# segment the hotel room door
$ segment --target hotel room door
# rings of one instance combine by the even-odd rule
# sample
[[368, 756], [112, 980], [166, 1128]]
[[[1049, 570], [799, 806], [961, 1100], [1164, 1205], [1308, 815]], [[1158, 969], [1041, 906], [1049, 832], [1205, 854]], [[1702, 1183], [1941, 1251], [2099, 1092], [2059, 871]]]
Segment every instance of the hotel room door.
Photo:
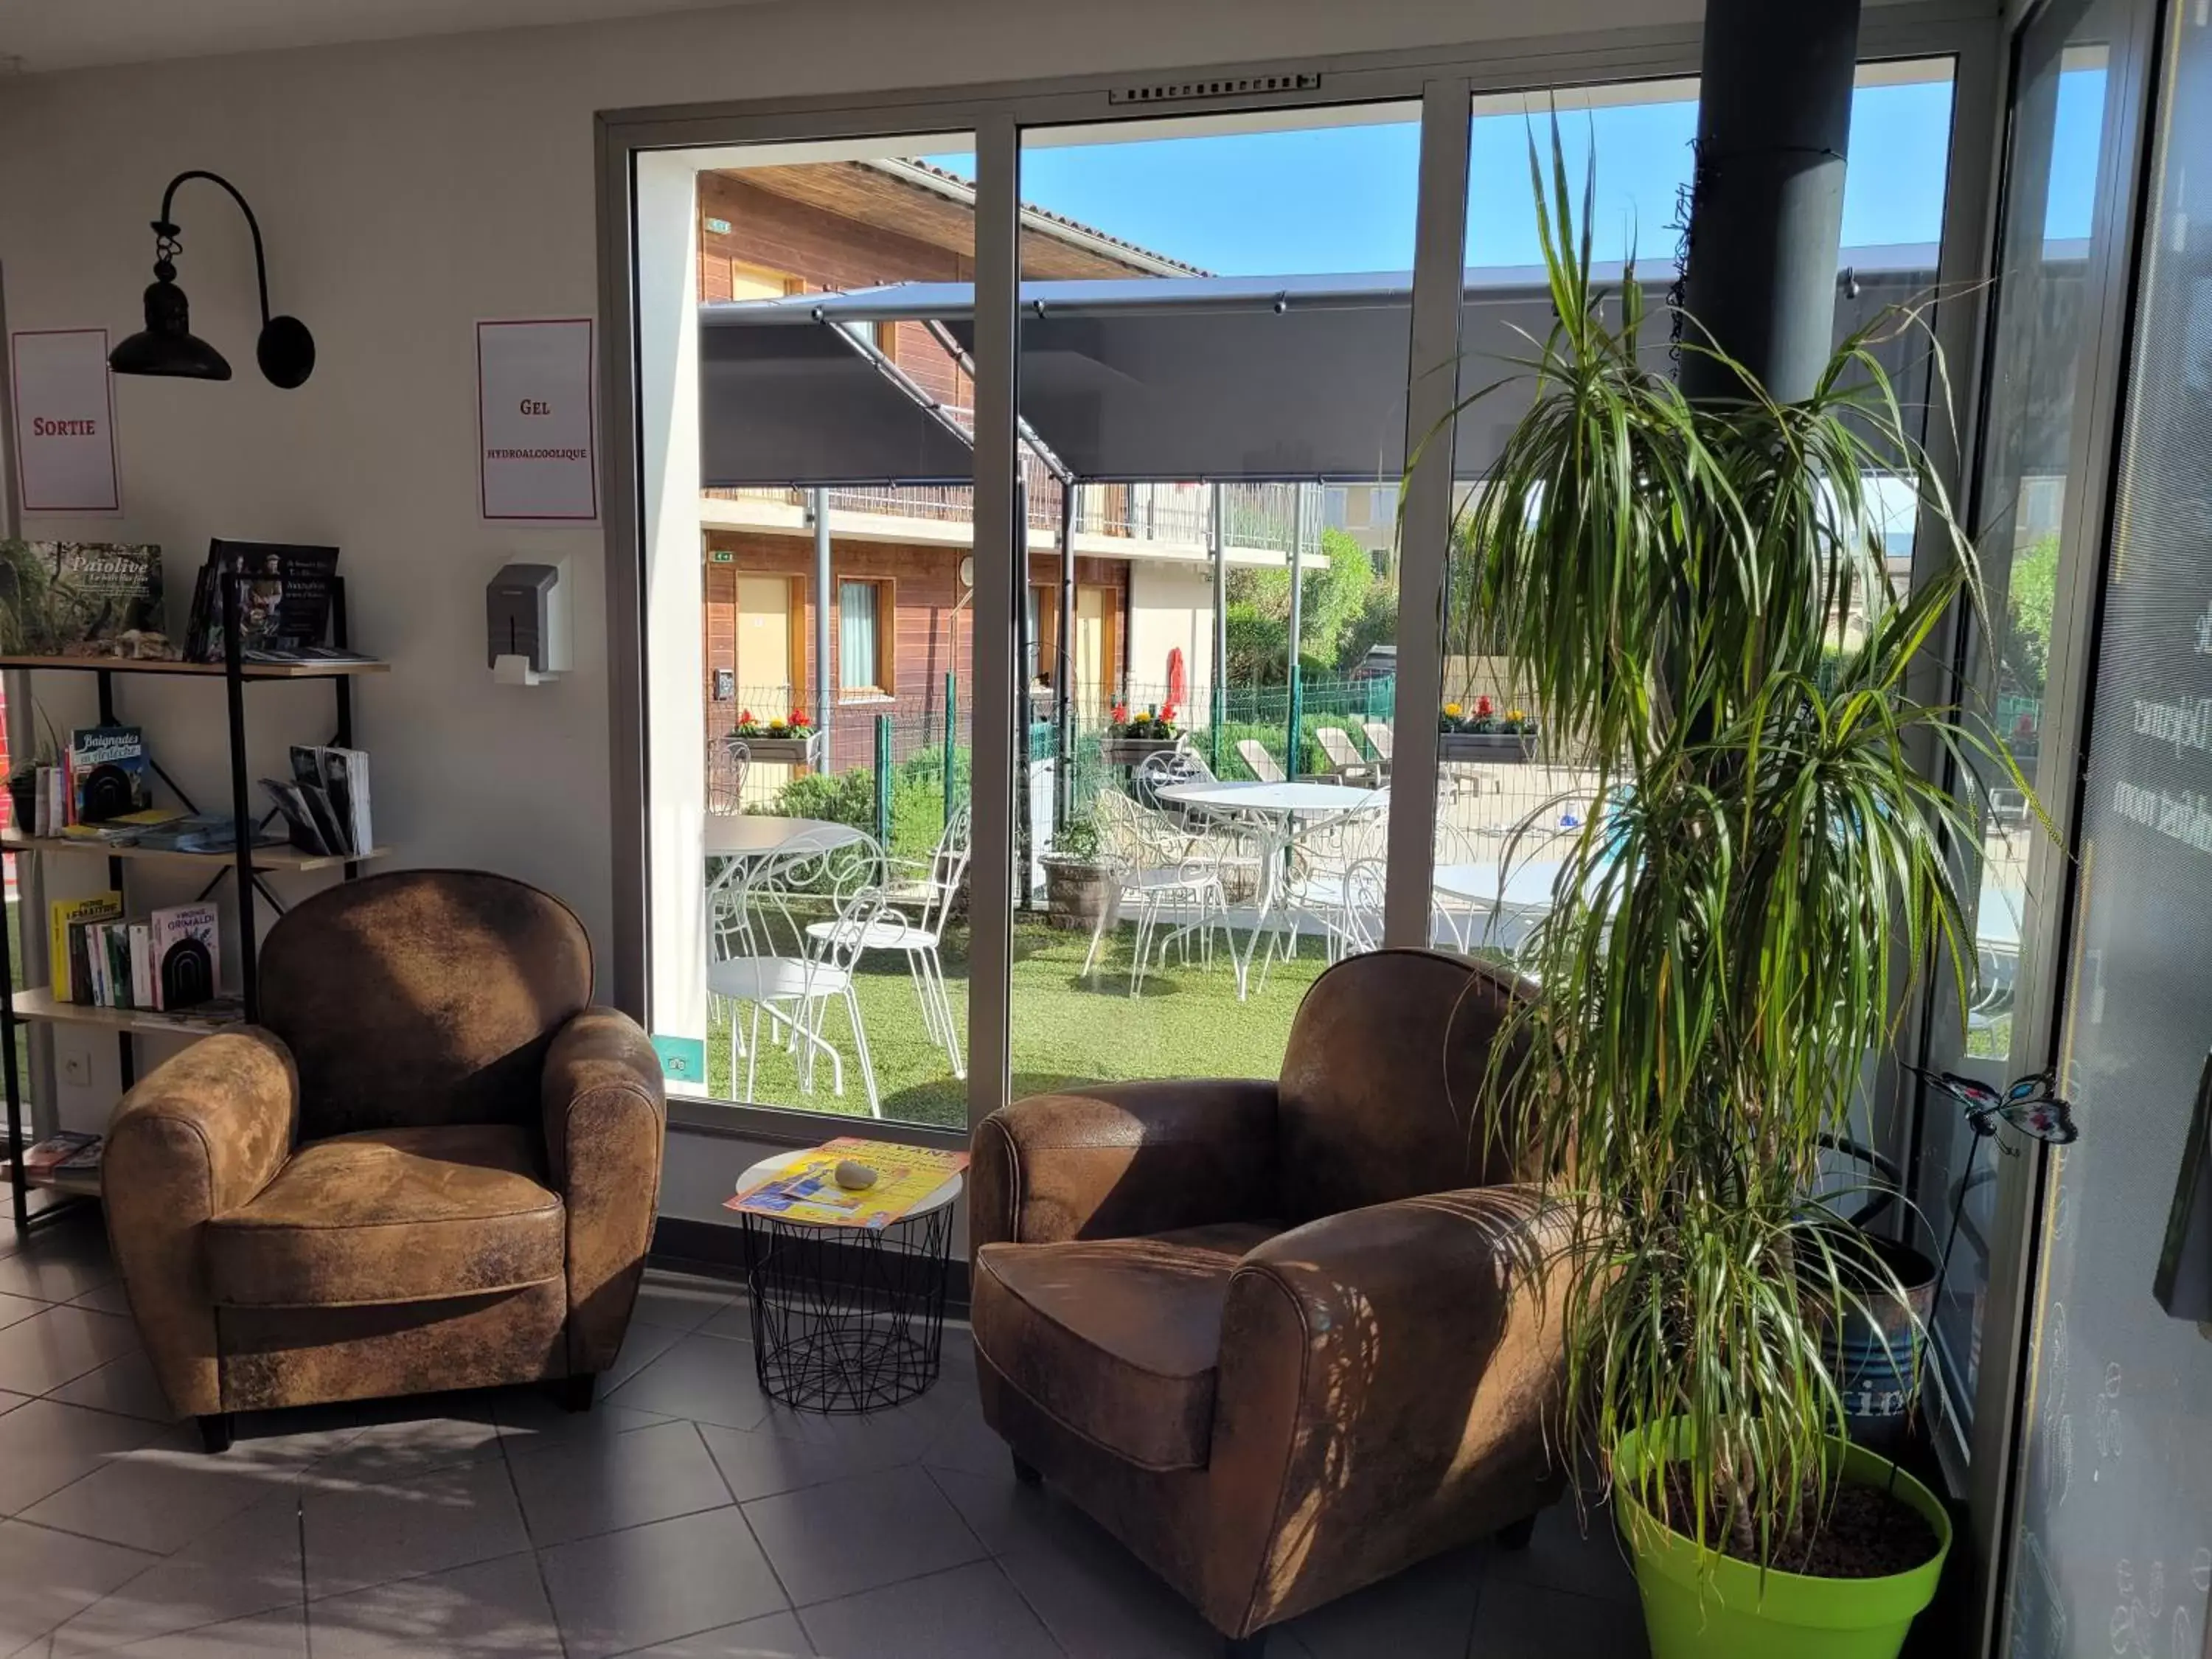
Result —
[[1107, 707], [1110, 700], [1111, 660], [1111, 615], [1108, 590], [1098, 587], [1080, 587], [1076, 593], [1076, 629], [1073, 638], [1073, 702], [1082, 715], [1095, 720]]
[[[787, 716], [794, 706], [795, 686], [793, 618], [793, 581], [786, 576], [741, 574], [738, 576], [735, 661], [737, 697], [740, 709], [748, 709], [762, 721]], [[752, 761], [744, 790], [749, 799], [760, 799], [790, 780], [790, 765]]]

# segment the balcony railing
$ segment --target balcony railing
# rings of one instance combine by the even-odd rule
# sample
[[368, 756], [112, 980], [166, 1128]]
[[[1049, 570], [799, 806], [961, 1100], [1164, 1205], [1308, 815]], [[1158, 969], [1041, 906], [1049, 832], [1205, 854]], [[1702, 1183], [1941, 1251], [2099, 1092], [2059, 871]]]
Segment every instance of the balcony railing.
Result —
[[[1320, 548], [1329, 488], [1315, 484], [1232, 483], [1217, 485], [1148, 482], [1131, 483], [1087, 483], [1076, 485], [1074, 523], [1077, 533], [1204, 548], [1208, 544], [1213, 490], [1223, 494], [1226, 541], [1232, 547], [1287, 552], [1291, 545], [1300, 491], [1305, 495], [1302, 550], [1310, 555]], [[825, 491], [830, 510], [959, 525], [973, 522], [972, 487], [884, 485], [835, 487]], [[1024, 453], [1022, 470], [1027, 489], [1027, 520], [1032, 530], [1055, 531], [1059, 523], [1060, 484], [1036, 457]], [[762, 501], [805, 508], [811, 491], [779, 487], [708, 489], [702, 493], [712, 499]]]

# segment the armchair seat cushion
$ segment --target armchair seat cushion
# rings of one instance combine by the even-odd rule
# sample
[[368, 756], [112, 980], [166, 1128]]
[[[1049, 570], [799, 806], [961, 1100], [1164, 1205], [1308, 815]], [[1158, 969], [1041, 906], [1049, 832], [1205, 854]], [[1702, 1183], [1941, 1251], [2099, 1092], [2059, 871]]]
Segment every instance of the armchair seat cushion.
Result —
[[512, 1124], [463, 1124], [378, 1129], [306, 1142], [250, 1203], [211, 1220], [205, 1237], [214, 1300], [236, 1306], [335, 1306], [391, 1304], [480, 1295], [560, 1279], [565, 1273], [566, 1223], [561, 1198], [544, 1182], [534, 1128]]
[[1127, 1238], [984, 1245], [977, 1254], [972, 1312], [975, 1341], [985, 1359], [1034, 1404], [1077, 1433], [1142, 1468], [1162, 1469], [1204, 1468], [1211, 1443], [1222, 1315], [1231, 1275], [1244, 1255], [1279, 1231], [1267, 1222], [1194, 1227]]

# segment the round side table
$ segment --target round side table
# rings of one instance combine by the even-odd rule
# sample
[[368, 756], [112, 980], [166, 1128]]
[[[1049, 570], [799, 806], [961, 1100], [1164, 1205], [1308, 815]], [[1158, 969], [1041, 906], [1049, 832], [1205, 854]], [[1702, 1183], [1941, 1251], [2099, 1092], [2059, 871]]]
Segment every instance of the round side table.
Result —
[[[896, 1405], [926, 1392], [939, 1378], [953, 1209], [964, 1182], [955, 1174], [917, 1207], [880, 1230], [796, 1222], [773, 1215], [738, 1210], [757, 1379], [763, 1394], [794, 1408], [831, 1413], [861, 1413]], [[740, 1193], [771, 1177], [792, 1156], [786, 1151], [758, 1162], [739, 1176]]]

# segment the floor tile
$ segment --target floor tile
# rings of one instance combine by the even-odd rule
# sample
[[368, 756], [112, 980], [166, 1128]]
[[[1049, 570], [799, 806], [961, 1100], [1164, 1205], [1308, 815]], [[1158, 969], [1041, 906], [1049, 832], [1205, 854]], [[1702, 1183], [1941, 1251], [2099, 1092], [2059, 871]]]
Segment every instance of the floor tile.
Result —
[[495, 1392], [489, 1403], [502, 1446], [509, 1456], [526, 1455], [540, 1449], [571, 1445], [587, 1441], [604, 1441], [635, 1430], [675, 1420], [663, 1414], [635, 1411], [599, 1400], [585, 1412], [569, 1411], [543, 1388], [520, 1387]]
[[95, 1220], [60, 1224], [33, 1235], [13, 1252], [0, 1257], [0, 1292], [59, 1304], [112, 1283], [118, 1278], [112, 1262], [104, 1231]]
[[155, 1558], [140, 1552], [11, 1521], [0, 1523], [0, 1653], [10, 1653], [54, 1628], [155, 1562]]
[[707, 1334], [730, 1340], [751, 1340], [753, 1334], [750, 1303], [744, 1297], [738, 1297], [703, 1322], [700, 1328]]
[[487, 1391], [471, 1391], [356, 1403], [363, 1426], [350, 1433], [314, 1466], [320, 1480], [378, 1484], [501, 1456], [501, 1438]]
[[859, 1431], [803, 1437], [764, 1427], [750, 1431], [702, 1425], [699, 1431], [734, 1496], [741, 1502], [771, 1496], [913, 1462], [916, 1452], [892, 1438], [868, 1435]]
[[131, 1312], [127, 1292], [123, 1279], [117, 1279], [70, 1299], [70, 1304], [127, 1317]]
[[106, 1458], [143, 1445], [163, 1432], [160, 1425], [48, 1400], [36, 1400], [0, 1415], [0, 1514], [14, 1514], [96, 1470]]
[[982, 1419], [980, 1405], [971, 1392], [949, 1392], [948, 1403], [957, 1401], [959, 1409], [950, 1411], [943, 1431], [923, 1452], [921, 1461], [932, 1468], [960, 1469], [975, 1474], [992, 1475], [1011, 1468], [1009, 1446]]
[[695, 1424], [672, 1421], [622, 1435], [515, 1455], [510, 1467], [532, 1544], [541, 1548], [609, 1531], [718, 1507], [733, 1501]]
[[116, 1650], [129, 1659], [308, 1659], [309, 1645], [303, 1608], [291, 1607], [169, 1634]]
[[884, 1651], [884, 1632], [896, 1632], [898, 1659], [966, 1659], [986, 1654], [993, 1659], [1060, 1659], [1061, 1649], [994, 1563], [985, 1561], [801, 1609], [798, 1614], [817, 1652], [829, 1659], [871, 1659]]
[[670, 1327], [634, 1322], [628, 1327], [614, 1364], [600, 1376], [598, 1391], [603, 1398], [679, 1340], [685, 1333]]
[[1644, 1659], [1648, 1651], [1640, 1611], [1618, 1602], [1509, 1582], [1488, 1585], [1479, 1601], [1468, 1652], [1487, 1659]]
[[302, 1599], [298, 1493], [289, 1487], [277, 1492], [141, 1572], [64, 1626], [57, 1634], [56, 1654], [59, 1656], [111, 1649], [158, 1635], [228, 1620], [296, 1604]]
[[169, 1427], [142, 1446], [108, 1455], [97, 1468], [22, 1511], [21, 1519], [161, 1554], [173, 1553], [289, 1484], [294, 1469], [289, 1464], [257, 1462], [251, 1454], [210, 1455], [204, 1450], [195, 1427]]
[[641, 1286], [632, 1316], [635, 1322], [684, 1331], [694, 1331], [730, 1307], [738, 1299], [738, 1287], [733, 1284], [685, 1275], [668, 1275], [649, 1273]]
[[608, 1394], [608, 1404], [748, 1430], [763, 1422], [769, 1403], [757, 1387], [751, 1346], [697, 1334], [678, 1336], [669, 1347]]
[[[816, 1651], [795, 1614], [777, 1613], [658, 1644], [624, 1656], [624, 1659], [811, 1659]], [[884, 1655], [884, 1645], [879, 1640], [872, 1651], [878, 1656]]]
[[1610, 1507], [1592, 1505], [1579, 1518], [1572, 1502], [1563, 1501], [1540, 1516], [1531, 1545], [1523, 1550], [1494, 1552], [1489, 1567], [1492, 1581], [1528, 1584], [1633, 1605], [1638, 1601], [1633, 1574], [1620, 1542]]
[[594, 1659], [788, 1609], [786, 1599], [741, 1511], [734, 1505], [591, 1538], [542, 1552], [545, 1577], [568, 1659]]
[[0, 1293], [0, 1329], [16, 1323], [47, 1309], [52, 1304], [27, 1297]]
[[1468, 1650], [1469, 1632], [1484, 1583], [1485, 1550], [1471, 1548], [1449, 1552], [1414, 1565], [1378, 1584], [1355, 1592], [1290, 1622], [1283, 1628], [1315, 1659], [1365, 1659], [1365, 1656], [1384, 1652], [1397, 1659], [1463, 1659]]
[[952, 1507], [919, 1468], [908, 1468], [854, 1477], [748, 1503], [744, 1510], [793, 1603], [801, 1607], [975, 1560], [986, 1553]]
[[307, 1593], [311, 1601], [417, 1574], [438, 1571], [523, 1551], [529, 1542], [503, 1458], [376, 1485], [362, 1485], [328, 1476], [320, 1464], [301, 1476]]
[[33, 1396], [0, 1390], [0, 1415], [28, 1402]]
[[525, 1553], [313, 1602], [307, 1610], [315, 1659], [414, 1659], [430, 1655], [514, 1656], [516, 1659], [539, 1659], [559, 1653], [560, 1641], [536, 1556]]
[[989, 1551], [1000, 1554], [1025, 1543], [1054, 1543], [1065, 1548], [1097, 1548], [1103, 1536], [1087, 1518], [1047, 1485], [1028, 1486], [1014, 1479], [1010, 1462], [998, 1472], [986, 1475], [951, 1469], [927, 1469], [928, 1474]]
[[0, 1330], [0, 1389], [43, 1395], [138, 1346], [137, 1333], [130, 1321], [88, 1310], [64, 1306], [50, 1308]]
[[1072, 1659], [1218, 1659], [1222, 1639], [1192, 1607], [1093, 1523], [1078, 1515], [1068, 1521], [1085, 1541], [1079, 1545], [1057, 1538], [1019, 1544], [998, 1557], [1000, 1566]]
[[150, 1359], [143, 1350], [134, 1350], [50, 1392], [53, 1398], [89, 1407], [167, 1424], [177, 1421], [177, 1414], [170, 1405], [154, 1371]]

